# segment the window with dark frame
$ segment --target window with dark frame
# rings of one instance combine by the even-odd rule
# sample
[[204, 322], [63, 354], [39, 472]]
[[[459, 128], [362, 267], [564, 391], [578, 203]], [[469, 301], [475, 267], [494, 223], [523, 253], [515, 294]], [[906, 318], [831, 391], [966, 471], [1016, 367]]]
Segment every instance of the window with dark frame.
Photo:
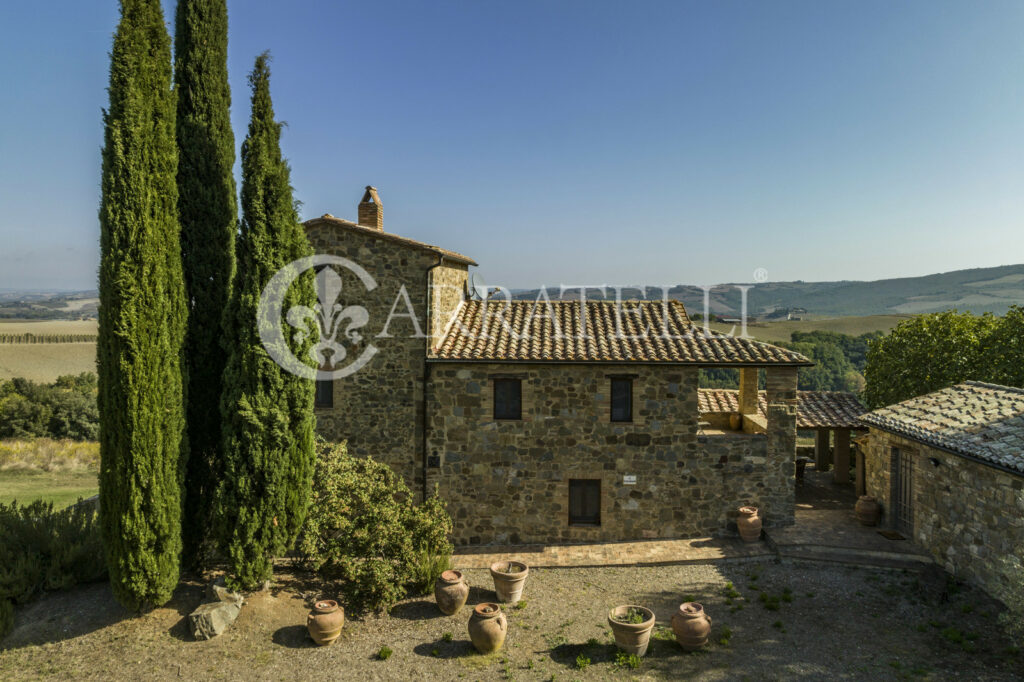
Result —
[[633, 420], [633, 402], [632, 397], [633, 379], [628, 377], [612, 377], [611, 382], [611, 421], [618, 422], [629, 422]]
[[599, 479], [569, 479], [569, 524], [581, 526], [600, 526], [600, 503], [601, 499]]
[[316, 380], [315, 385], [315, 397], [314, 406], [317, 408], [331, 408], [334, 406], [333, 395], [333, 381], [329, 380]]
[[494, 414], [494, 420], [520, 420], [522, 416], [522, 403], [521, 380], [514, 378], [497, 378], [493, 380]]

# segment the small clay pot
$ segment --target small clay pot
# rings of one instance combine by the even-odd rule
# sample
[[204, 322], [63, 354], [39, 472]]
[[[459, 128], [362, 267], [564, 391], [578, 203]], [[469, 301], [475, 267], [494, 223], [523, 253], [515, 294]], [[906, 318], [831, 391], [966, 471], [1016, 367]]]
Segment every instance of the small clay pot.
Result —
[[491, 564], [490, 571], [494, 584], [495, 591], [499, 602], [513, 604], [517, 603], [521, 598], [526, 579], [529, 573], [528, 566], [524, 563], [516, 561], [501, 561]]
[[486, 654], [499, 650], [503, 645], [507, 631], [508, 623], [498, 604], [492, 603], [482, 603], [475, 606], [468, 623], [468, 629], [471, 641], [479, 653]]
[[344, 623], [344, 610], [335, 600], [321, 600], [316, 602], [312, 611], [307, 616], [307, 628], [314, 642], [319, 646], [326, 646], [332, 644], [339, 636]]
[[729, 416], [729, 423], [731, 430], [738, 431], [742, 429], [743, 422], [743, 418], [741, 414], [737, 413], [731, 413]]
[[[612, 629], [618, 648], [629, 654], [634, 654], [641, 657], [645, 655], [648, 647], [651, 633], [655, 623], [655, 617], [652, 611], [642, 606], [630, 605], [623, 605], [611, 609], [608, 616], [608, 622]], [[616, 619], [629, 613], [630, 609], [640, 610], [644, 614], [645, 620], [638, 624], [622, 622]]]
[[758, 508], [753, 506], [745, 506], [739, 508], [739, 514], [737, 518], [737, 525], [741, 539], [745, 542], [757, 542], [760, 538], [762, 526], [762, 521], [760, 517]]
[[470, 589], [464, 580], [463, 574], [459, 571], [453, 570], [447, 570], [442, 573], [435, 583], [434, 592], [436, 602], [441, 612], [447, 615], [452, 615], [459, 611], [466, 603]]
[[701, 604], [694, 602], [687, 602], [680, 605], [678, 611], [672, 616], [671, 625], [677, 641], [685, 651], [694, 651], [706, 646], [712, 623], [711, 618], [707, 616]]
[[880, 506], [875, 498], [867, 495], [861, 495], [855, 505], [855, 515], [861, 524], [867, 526], [875, 526], [879, 523], [881, 511]]

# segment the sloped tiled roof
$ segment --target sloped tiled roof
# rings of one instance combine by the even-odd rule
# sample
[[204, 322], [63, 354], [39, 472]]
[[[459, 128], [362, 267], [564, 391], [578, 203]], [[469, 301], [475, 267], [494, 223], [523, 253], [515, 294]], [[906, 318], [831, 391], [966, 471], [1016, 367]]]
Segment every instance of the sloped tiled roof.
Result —
[[605, 301], [506, 301], [464, 301], [453, 318], [443, 339], [430, 359], [437, 360], [513, 362], [655, 362], [702, 365], [811, 365], [811, 361], [798, 353], [764, 343], [713, 332], [706, 334], [703, 328], [692, 324], [681, 301], [628, 301], [621, 304]]
[[876, 410], [861, 417], [863, 423], [946, 450], [964, 455], [1018, 472], [1024, 472], [1024, 389], [970, 381]]
[[477, 263], [467, 256], [436, 246], [370, 227], [365, 226], [327, 214], [305, 221], [304, 226], [308, 228], [317, 225], [326, 224], [340, 228], [363, 235], [392, 242], [399, 245], [436, 254], [457, 262], [475, 266]]
[[[859, 417], [867, 411], [854, 394], [845, 392], [817, 391], [798, 391], [797, 429], [840, 428], [863, 429], [864, 425], [859, 422]], [[733, 389], [700, 389], [698, 393], [699, 412], [738, 412], [738, 391]], [[765, 391], [759, 391], [758, 409], [762, 416], [766, 416], [767, 406]]]

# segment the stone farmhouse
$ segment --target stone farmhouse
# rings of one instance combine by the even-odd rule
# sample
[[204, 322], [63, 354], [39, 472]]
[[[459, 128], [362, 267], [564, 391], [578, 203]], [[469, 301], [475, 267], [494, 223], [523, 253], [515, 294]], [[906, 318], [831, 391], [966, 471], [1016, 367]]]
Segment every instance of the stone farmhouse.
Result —
[[[797, 368], [812, 364], [799, 353], [751, 340], [708, 332], [693, 324], [679, 301], [515, 301], [473, 298], [467, 283], [473, 260], [456, 252], [386, 232], [379, 194], [368, 186], [354, 223], [327, 215], [304, 223], [315, 253], [335, 255], [357, 264], [372, 278], [373, 286], [346, 268], [333, 266], [341, 280], [336, 309], [365, 307], [370, 322], [346, 339], [345, 355], [335, 367], [356, 356], [372, 358], [355, 373], [317, 384], [316, 416], [320, 433], [330, 441], [347, 441], [350, 452], [384, 461], [402, 476], [417, 496], [439, 492], [453, 518], [456, 544], [522, 544], [694, 537], [734, 530], [737, 507], [750, 503], [762, 508], [767, 526], [791, 524], [794, 517], [794, 466], [797, 426]], [[698, 399], [698, 371], [714, 367], [736, 368], [741, 376], [735, 412], [744, 415], [737, 425], [716, 415], [703, 418]], [[758, 372], [764, 375], [765, 392], [758, 394]]]
[[1024, 557], [1024, 389], [974, 382], [967, 382], [868, 413], [861, 420], [870, 428], [866, 452], [868, 494], [877, 498], [882, 506], [884, 523], [911, 538], [948, 571], [976, 583], [996, 596], [1004, 596], [1011, 574], [1021, 575]]

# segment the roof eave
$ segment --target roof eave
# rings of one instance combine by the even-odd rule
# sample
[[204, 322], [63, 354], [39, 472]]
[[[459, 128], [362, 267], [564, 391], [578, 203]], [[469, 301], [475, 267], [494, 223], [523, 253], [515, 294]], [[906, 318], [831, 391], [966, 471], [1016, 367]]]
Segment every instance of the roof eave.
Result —
[[317, 224], [325, 224], [339, 227], [368, 236], [381, 239], [414, 249], [435, 254], [449, 260], [472, 266], [478, 266], [477, 262], [467, 256], [430, 244], [391, 233], [364, 226], [339, 218], [322, 216], [303, 221], [304, 229]]
[[862, 417], [860, 421], [870, 429], [874, 428], [941, 451], [958, 456], [985, 466], [991, 467], [1019, 477], [1024, 477], [1024, 471], [1012, 468], [994, 461], [981, 458], [970, 453], [936, 443], [897, 429], [892, 427], [887, 427], [866, 421]]

